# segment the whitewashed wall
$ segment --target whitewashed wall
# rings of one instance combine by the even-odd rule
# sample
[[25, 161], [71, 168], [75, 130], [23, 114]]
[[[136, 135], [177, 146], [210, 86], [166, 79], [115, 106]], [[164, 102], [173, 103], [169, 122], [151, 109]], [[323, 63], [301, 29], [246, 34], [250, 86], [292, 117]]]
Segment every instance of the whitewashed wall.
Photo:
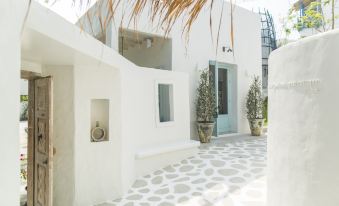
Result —
[[[53, 146], [56, 152], [53, 157], [53, 204], [56, 206], [69, 205], [73, 205], [75, 197], [75, 164], [74, 166], [75, 158], [75, 148], [74, 129], [75, 125], [74, 106], [75, 101], [74, 92], [74, 71], [73, 66], [51, 66], [45, 65], [42, 69], [42, 76], [52, 76], [53, 80]], [[28, 68], [22, 68], [26, 70]]]
[[[190, 33], [188, 45], [182, 35], [182, 28], [181, 20], [173, 26], [173, 30], [169, 35], [172, 41], [172, 71], [186, 72], [189, 76], [190, 114], [191, 123], [190, 124], [192, 139], [197, 139], [196, 127], [195, 108], [196, 89], [198, 84], [199, 73], [198, 71], [208, 67], [209, 60], [218, 61], [231, 64], [236, 68], [235, 73], [236, 76], [233, 87], [235, 88], [236, 94], [233, 100], [234, 109], [232, 111], [233, 119], [235, 127], [234, 132], [246, 133], [250, 132], [246, 117], [245, 110], [245, 97], [253, 76], [257, 75], [261, 76], [261, 30], [260, 15], [237, 6], [234, 8], [234, 36], [235, 44], [234, 53], [225, 53], [221, 51], [223, 46], [230, 47], [231, 43], [230, 28], [231, 28], [230, 11], [231, 7], [229, 3], [223, 0], [215, 1], [212, 14], [213, 20], [213, 28], [211, 33], [209, 20], [210, 16], [209, 8], [202, 9], [202, 12], [194, 24]], [[148, 12], [144, 12], [138, 21], [137, 28], [130, 26], [129, 29], [136, 29], [142, 32], [163, 35], [163, 31], [155, 29], [148, 21]], [[118, 52], [119, 30], [121, 15], [119, 10], [115, 19], [116, 23], [112, 25], [111, 40], [109, 46]], [[223, 1], [224, 3], [224, 10], [220, 30], [220, 34], [218, 48], [216, 48], [216, 44], [221, 11]], [[86, 19], [82, 19], [85, 31], [91, 32], [90, 26], [86, 23]], [[125, 18], [125, 22], [122, 23], [122, 27], [126, 28], [128, 24], [128, 18]], [[96, 8], [95, 6], [89, 11], [93, 12]], [[94, 27], [95, 32], [97, 33], [98, 28]]]
[[190, 39], [186, 50], [185, 45], [181, 37], [180, 26], [175, 27], [175, 31], [172, 32], [173, 46], [173, 70], [185, 72], [189, 74], [190, 80], [191, 138], [197, 139], [196, 128], [195, 106], [196, 90], [199, 80], [199, 70], [207, 68], [210, 60], [231, 64], [230, 68], [234, 69], [235, 77], [231, 87], [236, 91], [234, 97], [232, 98], [234, 107], [230, 112], [233, 117], [234, 132], [245, 133], [249, 132], [248, 122], [246, 118], [245, 103], [245, 98], [251, 81], [253, 76], [257, 75], [261, 76], [261, 33], [260, 17], [254, 13], [239, 7], [235, 7], [234, 14], [234, 53], [222, 52], [222, 46], [231, 47], [230, 28], [230, 4], [225, 2], [223, 18], [221, 24], [219, 42], [218, 47], [216, 47], [216, 41], [217, 37], [219, 20], [222, 7], [220, 1], [216, 1], [213, 13], [214, 26], [212, 32], [214, 41], [212, 41], [211, 32], [209, 29], [209, 12], [203, 12], [194, 25], [190, 34]]
[[0, 92], [2, 101], [0, 101], [0, 129], [1, 133], [0, 138], [1, 141], [0, 148], [1, 157], [0, 155], [0, 205], [19, 205], [19, 170], [19, 147], [19, 112], [20, 104], [19, 100], [20, 90], [20, 33], [22, 28], [22, 24], [27, 5], [26, 2], [18, 0], [2, 0], [0, 3], [0, 25], [1, 29], [0, 48]]
[[[56, 151], [54, 169], [54, 206], [74, 205], [78, 206], [98, 204], [121, 196], [131, 185], [140, 174], [137, 170], [152, 171], [147, 166], [138, 164], [136, 154], [140, 151], [157, 149], [173, 143], [180, 143], [189, 141], [190, 132], [189, 127], [188, 80], [187, 74], [138, 67], [124, 58], [115, 51], [105, 46], [52, 12], [33, 2], [27, 25], [23, 35], [22, 46], [23, 61], [42, 69], [42, 75], [52, 75], [54, 79], [54, 124], [54, 139]], [[171, 127], [165, 127], [157, 128], [156, 123], [156, 101], [155, 82], [164, 80], [171, 81], [176, 87], [174, 92], [175, 98], [174, 102], [175, 122]], [[91, 123], [91, 99], [109, 99], [109, 142], [92, 143], [90, 139]], [[195, 154], [197, 145], [181, 153], [163, 153], [166, 163], [179, 160]], [[164, 167], [164, 162], [157, 159], [152, 162], [156, 168]]]
[[337, 90], [339, 86], [338, 78], [339, 74], [338, 68], [339, 64], [339, 30], [303, 39], [295, 43], [290, 44], [275, 51], [271, 56], [269, 62], [270, 77], [269, 82], [269, 110], [268, 165], [268, 206], [335, 206], [339, 205], [339, 198], [338, 194], [339, 188], [339, 163], [338, 159], [339, 153], [338, 147], [339, 143], [338, 116], [339, 94]]
[[[152, 150], [166, 146], [174, 143], [182, 143], [190, 138], [189, 119], [188, 88], [188, 78], [187, 74], [174, 72], [150, 69], [150, 68], [135, 68], [131, 70], [121, 70], [122, 96], [122, 128], [124, 132], [122, 136], [123, 145], [122, 150], [122, 169], [124, 173], [122, 176], [123, 185], [127, 186], [132, 184], [133, 179], [140, 173], [139, 170], [147, 171], [146, 165], [141, 168], [136, 166], [136, 153], [148, 149]], [[156, 100], [158, 97], [156, 93], [156, 82], [173, 83], [174, 115], [174, 123], [168, 126], [158, 126], [156, 118], [157, 114], [157, 107]], [[167, 163], [173, 162], [173, 159], [178, 160], [183, 157], [187, 157], [195, 152], [191, 152], [187, 154], [183, 154], [178, 158], [172, 154], [165, 156]], [[153, 165], [165, 166], [161, 160], [153, 161]], [[125, 192], [128, 188], [123, 188]]]
[[[110, 197], [118, 196], [121, 186], [121, 159], [122, 153], [121, 146], [121, 114], [121, 99], [119, 71], [111, 67], [104, 65], [90, 65], [86, 66], [82, 65], [75, 65], [74, 77], [75, 91], [75, 100], [74, 104], [75, 118], [75, 171], [75, 205], [92, 205], [105, 201]], [[109, 102], [109, 126], [107, 129], [109, 134], [109, 141], [95, 143], [90, 141], [91, 133], [91, 99], [107, 99]]]

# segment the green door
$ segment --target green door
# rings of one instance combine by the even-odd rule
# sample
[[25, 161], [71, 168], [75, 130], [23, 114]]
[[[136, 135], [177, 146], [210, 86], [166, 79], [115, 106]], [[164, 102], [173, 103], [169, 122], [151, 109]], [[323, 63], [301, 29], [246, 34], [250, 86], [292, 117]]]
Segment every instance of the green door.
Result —
[[232, 101], [233, 96], [232, 87], [232, 71], [230, 67], [225, 64], [217, 62], [212, 62], [211, 60], [210, 65], [210, 70], [212, 74], [213, 79], [215, 83], [215, 89], [216, 99], [218, 110], [218, 114], [216, 120], [216, 125], [214, 131], [214, 135], [217, 136], [219, 135], [233, 132], [233, 122], [231, 109], [233, 108]]

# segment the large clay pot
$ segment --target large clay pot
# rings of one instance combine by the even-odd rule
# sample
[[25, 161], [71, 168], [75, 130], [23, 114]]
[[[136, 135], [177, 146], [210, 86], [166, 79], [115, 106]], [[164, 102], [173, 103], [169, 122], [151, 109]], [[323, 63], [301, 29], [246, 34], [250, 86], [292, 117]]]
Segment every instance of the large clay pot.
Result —
[[262, 134], [264, 119], [250, 119], [248, 120], [249, 122], [251, 133], [252, 136], [261, 136]]
[[208, 143], [212, 140], [211, 139], [213, 132], [214, 126], [214, 122], [197, 122], [197, 126], [199, 138], [201, 143]]

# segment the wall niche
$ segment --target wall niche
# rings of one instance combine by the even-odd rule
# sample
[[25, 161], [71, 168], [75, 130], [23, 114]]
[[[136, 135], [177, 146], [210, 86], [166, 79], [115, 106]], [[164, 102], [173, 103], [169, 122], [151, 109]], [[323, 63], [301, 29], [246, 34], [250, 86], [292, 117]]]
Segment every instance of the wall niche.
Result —
[[92, 99], [91, 102], [91, 129], [90, 138], [91, 142], [98, 142], [109, 141], [109, 100], [107, 99]]

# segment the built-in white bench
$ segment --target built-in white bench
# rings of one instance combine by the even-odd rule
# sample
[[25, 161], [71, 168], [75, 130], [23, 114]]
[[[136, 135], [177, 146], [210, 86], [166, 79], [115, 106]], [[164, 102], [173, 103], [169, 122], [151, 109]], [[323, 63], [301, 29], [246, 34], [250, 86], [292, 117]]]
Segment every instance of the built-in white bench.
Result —
[[152, 172], [158, 169], [160, 169], [168, 165], [173, 164], [182, 160], [189, 157], [193, 156], [197, 153], [200, 142], [192, 140], [186, 140], [188, 141], [183, 141], [154, 147], [145, 149], [138, 151], [135, 155], [137, 171], [137, 176], [143, 176]]

